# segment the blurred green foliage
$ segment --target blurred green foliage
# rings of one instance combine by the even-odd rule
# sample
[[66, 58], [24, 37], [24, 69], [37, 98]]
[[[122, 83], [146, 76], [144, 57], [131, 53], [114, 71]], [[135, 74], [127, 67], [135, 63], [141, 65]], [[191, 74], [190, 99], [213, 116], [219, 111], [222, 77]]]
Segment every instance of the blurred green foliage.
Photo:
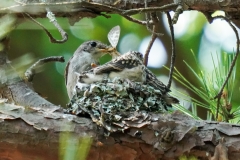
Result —
[[[204, 108], [206, 108], [209, 113], [207, 115], [207, 120], [212, 120], [223, 121], [233, 123], [239, 123], [239, 114], [238, 109], [232, 109], [232, 103], [231, 105], [232, 100], [233, 90], [236, 79], [235, 80], [236, 72], [236, 67], [237, 66], [233, 67], [232, 73], [227, 82], [225, 86], [219, 102], [219, 109], [217, 109], [218, 104], [218, 100], [213, 98], [217, 95], [220, 89], [225, 81], [229, 71], [234, 55], [225, 53], [221, 54], [215, 53], [217, 54], [215, 60], [212, 54], [212, 62], [214, 66], [214, 70], [210, 73], [203, 68], [199, 63], [193, 53], [193, 58], [195, 62], [198, 69], [196, 70], [192, 69], [192, 67], [188, 65], [188, 63], [184, 61], [184, 63], [188, 66], [189, 70], [193, 75], [195, 77], [196, 81], [200, 82], [200, 86], [195, 86], [190, 82], [175, 68], [174, 79], [180, 83], [194, 93], [199, 96], [200, 99], [191, 98], [190, 102], [192, 103], [191, 110], [193, 111], [191, 112], [185, 109], [184, 106], [179, 105], [175, 106], [180, 110], [196, 119], [199, 119], [198, 114], [196, 110], [197, 106]], [[218, 117], [216, 115], [218, 111]]]
[[93, 139], [92, 138], [87, 136], [80, 138], [76, 138], [76, 136], [74, 136], [74, 134], [67, 132], [61, 132], [60, 135], [59, 152], [59, 156], [61, 160], [86, 160], [89, 151], [92, 144]]

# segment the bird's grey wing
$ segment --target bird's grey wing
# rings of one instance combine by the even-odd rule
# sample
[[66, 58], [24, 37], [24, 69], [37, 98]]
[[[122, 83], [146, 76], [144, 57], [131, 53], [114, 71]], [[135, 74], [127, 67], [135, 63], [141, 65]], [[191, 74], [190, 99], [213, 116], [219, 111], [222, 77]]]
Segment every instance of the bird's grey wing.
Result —
[[93, 69], [95, 74], [108, 73], [113, 71], [118, 72], [119, 72], [125, 69], [126, 68], [130, 69], [136, 67], [140, 64], [140, 61], [137, 59], [135, 60], [122, 57], [120, 57], [103, 65], [95, 68]]
[[146, 70], [146, 76], [147, 74], [146, 79], [146, 83], [149, 84], [149, 85], [154, 87], [160, 90], [164, 93], [166, 93], [170, 91], [170, 89], [164, 84], [159, 80], [157, 78], [147, 67]]

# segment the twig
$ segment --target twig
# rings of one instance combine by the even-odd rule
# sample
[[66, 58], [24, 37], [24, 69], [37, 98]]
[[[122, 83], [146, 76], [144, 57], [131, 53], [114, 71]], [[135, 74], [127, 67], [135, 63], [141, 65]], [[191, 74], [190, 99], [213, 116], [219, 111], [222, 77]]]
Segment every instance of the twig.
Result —
[[[61, 40], [56, 40], [51, 34], [42, 24], [37, 21], [27, 13], [23, 13], [31, 19], [29, 20], [31, 20], [38, 25], [43, 28], [44, 32], [45, 31], [49, 38], [52, 43], [62, 43], [66, 41], [67, 39], [67, 33], [66, 32], [64, 33], [60, 31], [60, 32], [63, 37], [63, 39]], [[61, 28], [60, 25], [59, 27]]]
[[151, 39], [146, 50], [144, 57], [144, 65], [147, 66], [148, 64], [148, 59], [151, 48], [154, 42], [157, 37], [157, 35], [156, 34], [152, 34]]
[[35, 72], [36, 68], [45, 63], [50, 62], [65, 62], [64, 57], [62, 56], [51, 56], [53, 57], [49, 57], [41, 59], [34, 63], [31, 67], [26, 70], [25, 75], [26, 80], [30, 82], [32, 81], [34, 76], [35, 76]]
[[220, 106], [220, 102], [221, 96], [217, 97], [217, 106], [216, 115], [216, 119], [215, 119], [217, 122], [218, 118], [219, 110]]
[[142, 13], [150, 12], [154, 12], [167, 11], [175, 8], [179, 5], [175, 3], [170, 3], [172, 4], [168, 4], [160, 7], [154, 7], [142, 8], [134, 9], [126, 10], [121, 13], [124, 15], [132, 15], [137, 14], [141, 12]]
[[[149, 13], [145, 13], [146, 25], [147, 30], [153, 34], [156, 32], [152, 31], [154, 30], [150, 28], [150, 24], [149, 20], [150, 22], [150, 17]], [[155, 25], [153, 23], [155, 22], [152, 22], [152, 25]]]
[[[121, 13], [125, 11], [114, 7], [102, 4], [96, 3], [82, 2], [82, 5], [85, 6], [91, 7], [92, 6], [100, 7], [111, 11], [117, 13], [121, 15], [128, 20], [142, 25], [146, 25], [146, 22], [145, 21], [141, 21], [130, 16], [126, 15], [122, 15]], [[101, 14], [101, 15], [107, 17], [105, 18], [110, 18], [104, 14]], [[74, 2], [69, 2], [69, 4], [74, 4]], [[53, 5], [50, 3], [48, 3], [48, 5]], [[35, 22], [38, 24], [39, 24], [39, 22]], [[25, 5], [27, 4], [23, 4], [21, 5]], [[61, 4], [60, 2], [59, 5]], [[34, 22], [36, 21], [35, 19]]]
[[[162, 36], [163, 34], [158, 32], [159, 30], [159, 20], [157, 16], [156, 17], [156, 12], [151, 12], [153, 13], [145, 13], [146, 20], [146, 24], [147, 30], [151, 32], [151, 33], [156, 35], [158, 36]], [[147, 0], [145, 0], [145, 8], [147, 8]], [[151, 26], [151, 24], [153, 28], [152, 30], [150, 26]], [[155, 25], [155, 30], [154, 28]], [[157, 29], [156, 27], [157, 25]]]
[[91, 6], [103, 8], [103, 9], [113, 11], [111, 12], [117, 13], [124, 16], [124, 15], [128, 15], [128, 16], [137, 14], [142, 13], [153, 12], [157, 12], [166, 11], [174, 9], [179, 5], [175, 3], [173, 3], [169, 4], [161, 6], [162, 7], [148, 7], [135, 9], [123, 10], [119, 9], [115, 7], [102, 4], [97, 3], [87, 2], [83, 1], [85, 2], [81, 2], [82, 4], [82, 6]]
[[146, 21], [142, 21], [134, 18], [130, 16], [122, 15], [124, 18], [135, 23], [142, 25], [146, 25], [148, 23]]
[[[145, 13], [146, 24], [147, 30], [151, 32], [153, 35], [153, 29], [150, 29], [150, 22], [149, 24], [150, 18], [150, 14], [149, 13]], [[145, 6], [146, 9], [147, 7], [147, 0], [144, 0]], [[150, 47], [149, 52], [151, 48], [152, 47]], [[145, 66], [147, 64], [146, 62]]]
[[239, 46], [240, 42], [238, 32], [236, 28], [231, 22], [229, 19], [223, 16], [215, 16], [217, 17], [213, 17], [213, 20], [221, 18], [225, 20], [230, 26], [233, 30], [236, 36], [237, 42], [236, 40], [237, 49], [234, 59], [233, 59], [231, 64], [230, 67], [229, 71], [225, 80], [220, 90], [216, 96], [213, 98], [216, 99], [217, 97], [217, 105], [216, 118], [217, 121], [218, 117], [220, 103], [220, 99], [223, 92], [224, 88], [228, 81], [230, 77], [237, 60], [239, 53]]
[[[159, 19], [157, 17], [155, 12], [153, 13], [151, 13], [151, 20], [153, 24], [153, 28], [151, 30], [150, 26], [150, 22], [149, 24], [150, 18], [150, 17], [149, 13], [145, 13], [146, 21], [147, 23], [146, 24], [147, 30], [151, 32], [152, 34], [151, 39], [146, 50], [144, 58], [144, 65], [147, 66], [148, 64], [148, 59], [150, 51], [154, 42], [158, 35], [159, 37], [160, 35], [160, 33], [157, 33], [157, 32], [159, 28]], [[145, 0], [145, 8], [147, 8], [147, 0]]]
[[[48, 7], [46, 8], [47, 14], [47, 18], [49, 18], [50, 22], [53, 23], [60, 33], [62, 37], [62, 40], [57, 40], [54, 38], [53, 37], [47, 29], [42, 25], [34, 19], [28, 14], [26, 13], [27, 16], [32, 20], [43, 28], [49, 37], [51, 42], [54, 43], [63, 43], [67, 41], [68, 37], [67, 33], [64, 31], [58, 23], [55, 17], [55, 16]], [[45, 3], [47, 2], [44, 0], [40, 0], [40, 2]]]
[[178, 7], [177, 7], [174, 15], [172, 21], [173, 24], [176, 24], [179, 16], [183, 11], [183, 8], [181, 4], [179, 4]]
[[4, 11], [17, 8], [20, 7], [37, 7], [35, 6], [42, 7], [56, 7], [64, 5], [72, 5], [87, 6], [99, 8], [99, 7], [107, 11], [112, 11], [110, 12], [120, 14], [127, 15], [132, 15], [137, 14], [141, 12], [153, 12], [160, 11], [158, 12], [168, 11], [174, 9], [179, 5], [175, 3], [168, 4], [160, 7], [153, 7], [134, 9], [124, 10], [116, 8], [116, 7], [105, 5], [97, 3], [93, 3], [82, 1], [84, 2], [77, 2], [73, 1], [71, 2], [58, 2], [50, 3], [52, 2], [46, 3], [39, 3], [19, 4], [7, 7], [0, 8], [0, 11]]
[[53, 38], [52, 40], [50, 37], [51, 42], [54, 43], [63, 43], [67, 41], [68, 37], [68, 35], [62, 28], [58, 23], [56, 19], [54, 14], [51, 12], [49, 8], [46, 8], [47, 12], [47, 17], [49, 18], [50, 22], [52, 22], [58, 30], [60, 33], [62, 37], [62, 40], [57, 40]]
[[[151, 32], [152, 34], [151, 39], [146, 50], [144, 57], [144, 65], [147, 66], [148, 64], [148, 59], [151, 48], [157, 36], [155, 36], [157, 35], [153, 33], [154, 31], [152, 30], [155, 30], [155, 26], [153, 24], [153, 29], [150, 29], [150, 22], [149, 24], [150, 17], [149, 13], [145, 13], [146, 25], [147, 30]], [[145, 6], [146, 9], [147, 7], [147, 0], [144, 0]]]
[[168, 20], [170, 30], [171, 36], [172, 52], [171, 59], [170, 70], [169, 75], [169, 79], [167, 87], [170, 89], [171, 87], [172, 79], [174, 68], [175, 61], [176, 55], [175, 43], [174, 36], [174, 32], [173, 23], [171, 19], [171, 17], [169, 13], [170, 12], [166, 12], [166, 13]]
[[38, 6], [39, 7], [56, 7], [65, 5], [67, 7], [66, 5], [80, 5], [84, 2], [74, 2], [76, 1], [72, 2], [56, 2], [42, 3], [44, 2], [40, 3], [39, 2], [37, 3], [20, 3], [16, 1], [16, 2], [20, 4], [14, 5], [7, 7], [0, 8], [0, 11], [4, 11], [12, 9], [16, 10], [16, 8], [21, 7], [27, 7], [29, 8]]

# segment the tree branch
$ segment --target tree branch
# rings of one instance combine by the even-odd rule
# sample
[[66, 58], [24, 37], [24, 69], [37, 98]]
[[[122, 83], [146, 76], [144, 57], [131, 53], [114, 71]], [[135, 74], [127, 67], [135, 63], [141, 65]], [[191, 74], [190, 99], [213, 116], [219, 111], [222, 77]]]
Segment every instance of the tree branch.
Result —
[[170, 90], [171, 87], [172, 79], [173, 75], [174, 67], [176, 55], [175, 43], [174, 34], [173, 21], [172, 23], [171, 17], [169, 13], [170, 12], [166, 12], [166, 13], [168, 20], [170, 30], [171, 38], [172, 49], [171, 60], [169, 75], [169, 78], [167, 86]]
[[[132, 127], [125, 133], [118, 132], [114, 133], [111, 133], [109, 137], [104, 137], [104, 131], [101, 127], [97, 127], [90, 119], [78, 117], [73, 115], [65, 114], [58, 112], [43, 110], [39, 112], [35, 110], [27, 110], [22, 107], [8, 104], [0, 104], [0, 135], [1, 139], [0, 144], [0, 149], [9, 150], [14, 146], [22, 146], [15, 149], [18, 150], [22, 148], [20, 152], [25, 159], [32, 157], [42, 157], [45, 159], [57, 154], [56, 150], [59, 148], [59, 143], [65, 143], [60, 141], [63, 134], [68, 133], [67, 139], [72, 146], [76, 146], [76, 142], [78, 142], [85, 137], [92, 137], [93, 141], [88, 159], [100, 159], [93, 155], [99, 155], [100, 157], [111, 156], [111, 159], [116, 159], [120, 154], [122, 159], [129, 155], [129, 152], [135, 152], [134, 154], [130, 154], [133, 160], [140, 156], [153, 157], [157, 158], [161, 157], [164, 159], [175, 158], [181, 155], [186, 151], [191, 151], [189, 154], [197, 156], [199, 158], [206, 158], [207, 154], [198, 155], [196, 151], [199, 150], [206, 152], [211, 155], [213, 155], [215, 146], [212, 144], [216, 144], [223, 137], [225, 138], [227, 147], [232, 149], [228, 151], [230, 158], [236, 156], [237, 152], [232, 146], [236, 148], [240, 148], [237, 142], [240, 138], [235, 138], [240, 135], [240, 126], [231, 124], [205, 121], [196, 121], [189, 117], [178, 112], [171, 114], [150, 114], [149, 124], [143, 126], [138, 128]], [[39, 148], [44, 151], [44, 154], [39, 155]], [[14, 158], [15, 154], [10, 154], [7, 156]], [[109, 151], [115, 151], [116, 154], [113, 154]], [[0, 152], [0, 158], [2, 154], [4, 153]]]
[[26, 80], [30, 82], [33, 80], [33, 76], [34, 78], [36, 71], [35, 73], [36, 68], [44, 64], [44, 63], [53, 62], [65, 62], [64, 57], [62, 56], [51, 56], [53, 57], [49, 57], [41, 59], [40, 59], [36, 62], [29, 68], [26, 70], [25, 75]]
[[[73, 1], [69, 2], [70, 1], [55, 0], [50, 3], [34, 3], [30, 0], [18, 1], [10, 0], [12, 1], [2, 0], [2, 6], [0, 9], [0, 13], [27, 13], [34, 17], [34, 16], [38, 15], [38, 17], [45, 17], [46, 12], [46, 8], [48, 8], [53, 12], [54, 12], [57, 17], [73, 17], [74, 15], [77, 17], [76, 13], [81, 12], [82, 9], [89, 9], [95, 11], [87, 15], [89, 16], [93, 16], [95, 12], [95, 14], [99, 14], [99, 12], [104, 12], [123, 15], [127, 15], [129, 16], [134, 14], [154, 12], [167, 11], [171, 11], [176, 9], [180, 5], [177, 3], [171, 3], [170, 5], [168, 0], [160, 0], [154, 1], [148, 0], [148, 8], [144, 8], [144, 4], [141, 0], [129, 1], [122, 0], [118, 0], [116, 4], [109, 0], [102, 1], [96, 0], [92, 0], [92, 2]], [[211, 12], [219, 10], [223, 10], [237, 19], [237, 18], [240, 13], [237, 12], [236, 8], [239, 8], [240, 6], [239, 0], [231, 0], [233, 1], [225, 0], [219, 2], [219, 0], [207, 0], [203, 1], [195, 0], [185, 0], [181, 2], [183, 11], [190, 10], [196, 10], [202, 12], [206, 12], [211, 11]], [[21, 17], [23, 15], [19, 14], [17, 15]], [[32, 7], [36, 8], [33, 11]]]

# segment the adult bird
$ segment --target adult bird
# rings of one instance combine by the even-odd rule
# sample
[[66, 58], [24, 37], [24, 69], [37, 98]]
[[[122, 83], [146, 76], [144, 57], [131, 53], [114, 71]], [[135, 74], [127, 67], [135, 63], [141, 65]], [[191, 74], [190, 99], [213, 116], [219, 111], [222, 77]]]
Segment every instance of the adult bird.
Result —
[[80, 45], [74, 53], [72, 57], [67, 64], [65, 70], [65, 82], [67, 90], [68, 95], [70, 99], [72, 98], [75, 93], [75, 88], [79, 74], [92, 68], [92, 65], [95, 65], [94, 66], [99, 64], [99, 59], [104, 55], [108, 53], [111, 53], [111, 50], [109, 50], [110, 47], [104, 44], [99, 41], [95, 40], [91, 40], [91, 41], [84, 42], [84, 43]]

